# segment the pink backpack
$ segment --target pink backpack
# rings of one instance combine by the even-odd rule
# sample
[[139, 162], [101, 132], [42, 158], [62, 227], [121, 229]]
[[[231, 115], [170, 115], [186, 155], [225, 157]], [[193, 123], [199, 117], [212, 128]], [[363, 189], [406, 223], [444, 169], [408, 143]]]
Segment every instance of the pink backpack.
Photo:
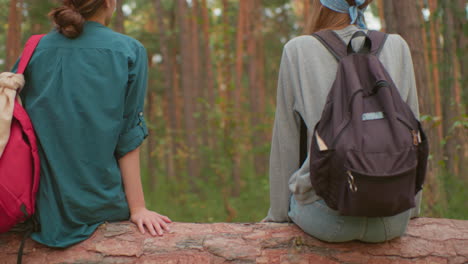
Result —
[[23, 107], [17, 95], [24, 85], [24, 78], [23, 74], [28, 63], [34, 51], [40, 40], [44, 35], [34, 35], [27, 41], [16, 73], [4, 72], [0, 74], [0, 233], [7, 232], [15, 225], [26, 220], [35, 213], [35, 207], [36, 193], [38, 188], [40, 173], [40, 164], [35, 133], [30, 118]]

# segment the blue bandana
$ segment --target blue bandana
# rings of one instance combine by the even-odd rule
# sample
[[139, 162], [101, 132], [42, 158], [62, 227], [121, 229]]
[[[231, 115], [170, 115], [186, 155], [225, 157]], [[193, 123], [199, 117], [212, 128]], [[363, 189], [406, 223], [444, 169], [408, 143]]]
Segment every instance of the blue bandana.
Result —
[[362, 9], [359, 9], [359, 6], [363, 5], [365, 2], [365, 0], [355, 0], [356, 4], [355, 6], [350, 6], [347, 2], [346, 0], [320, 0], [322, 4], [323, 5], [328, 8], [334, 11], [342, 13], [349, 13], [351, 20], [351, 24], [355, 24], [357, 21], [357, 25], [361, 28], [366, 29], [368, 28], [364, 22], [364, 14]]

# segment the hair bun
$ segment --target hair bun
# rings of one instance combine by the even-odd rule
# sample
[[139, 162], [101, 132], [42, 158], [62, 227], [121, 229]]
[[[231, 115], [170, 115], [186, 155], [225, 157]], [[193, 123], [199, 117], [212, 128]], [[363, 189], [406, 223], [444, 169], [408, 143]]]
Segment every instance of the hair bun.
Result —
[[65, 5], [55, 9], [50, 12], [49, 15], [54, 21], [57, 26], [57, 30], [62, 34], [69, 38], [76, 38], [82, 33], [85, 21], [85, 19], [77, 10], [72, 7]]

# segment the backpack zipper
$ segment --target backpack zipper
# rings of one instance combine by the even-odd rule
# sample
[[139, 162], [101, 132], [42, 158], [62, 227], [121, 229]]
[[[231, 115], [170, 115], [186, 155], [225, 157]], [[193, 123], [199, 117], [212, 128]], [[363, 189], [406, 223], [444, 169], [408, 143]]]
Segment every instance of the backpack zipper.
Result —
[[419, 139], [419, 135], [418, 131], [415, 130], [401, 118], [399, 117], [397, 117], [397, 121], [398, 120], [403, 124], [410, 130], [413, 141], [413, 145], [418, 146], [420, 141]]
[[347, 171], [348, 179], [347, 177], [349, 189], [353, 192], [357, 192], [358, 189], [355, 183], [354, 177], [351, 172], [350, 170]]
[[412, 130], [413, 142], [414, 145], [417, 146], [419, 145], [419, 136], [417, 131], [413, 130]]

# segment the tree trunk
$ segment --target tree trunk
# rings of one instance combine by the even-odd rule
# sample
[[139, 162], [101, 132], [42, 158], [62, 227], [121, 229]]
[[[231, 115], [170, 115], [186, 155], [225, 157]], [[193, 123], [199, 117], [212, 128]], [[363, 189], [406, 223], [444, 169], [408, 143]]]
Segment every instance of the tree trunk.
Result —
[[[171, 232], [165, 233], [163, 237], [152, 237], [147, 233], [142, 235], [135, 225], [127, 222], [102, 224], [88, 240], [65, 249], [50, 248], [30, 240], [26, 244], [23, 258], [25, 263], [31, 264], [48, 263], [150, 263], [162, 264], [171, 263], [217, 263], [221, 264], [236, 263], [276, 264], [281, 263], [315, 263], [326, 264], [349, 263], [399, 263], [404, 264], [415, 263], [467, 263], [468, 259], [467, 245], [468, 241], [468, 221], [443, 219], [418, 218], [410, 222], [405, 236], [385, 243], [365, 243], [357, 242], [335, 243], [325, 243], [306, 234], [293, 224], [282, 223], [261, 223], [253, 224], [239, 223], [235, 224], [219, 223], [208, 224], [176, 223], [171, 224]], [[13, 233], [0, 234], [0, 263], [15, 263], [18, 248], [23, 234]]]
[[[147, 94], [145, 105], [145, 117], [148, 124], [148, 130], [149, 134], [147, 140], [147, 146], [148, 150], [146, 154], [147, 164], [148, 173], [147, 174], [149, 181], [150, 188], [152, 191], [156, 190], [157, 181], [156, 176], [156, 160], [157, 160], [154, 156], [154, 150], [156, 146], [155, 139], [156, 136], [153, 129], [151, 125], [154, 119], [153, 117], [154, 113], [154, 99], [155, 95], [153, 91], [149, 90]], [[150, 79], [149, 86], [152, 87], [152, 82]]]
[[[231, 48], [230, 41], [231, 43], [229, 13], [229, 0], [222, 0], [223, 14], [223, 57], [222, 66], [223, 72], [222, 76], [223, 78], [223, 82], [221, 86], [222, 106], [222, 110], [224, 114], [224, 132], [225, 152], [231, 154], [232, 170], [232, 178], [233, 182], [232, 187], [232, 195], [236, 197], [240, 194], [241, 170], [241, 163], [240, 142], [236, 142], [236, 144], [232, 144], [232, 149], [227, 148], [229, 142], [237, 140], [234, 138], [239, 135], [240, 131], [238, 115], [239, 108], [236, 106], [240, 99], [240, 94], [241, 92], [239, 87], [232, 88], [231, 63], [230, 52]], [[230, 107], [233, 107], [232, 111], [233, 115], [231, 114]], [[226, 190], [224, 193], [228, 193]], [[246, 0], [241, 0], [241, 2]]]
[[120, 33], [125, 34], [124, 22], [125, 18], [122, 8], [123, 2], [123, 0], [117, 0], [116, 3], [115, 17], [114, 26], [114, 30]]
[[173, 92], [174, 100], [174, 105], [173, 112], [175, 112], [176, 121], [175, 124], [176, 125], [175, 130], [175, 134], [174, 138], [176, 143], [175, 146], [179, 145], [178, 141], [180, 141], [182, 137], [182, 126], [183, 128], [182, 115], [183, 108], [182, 99], [182, 95], [180, 84], [180, 70], [177, 63], [178, 50], [176, 46], [171, 49], [172, 73]]
[[[239, 0], [239, 8], [237, 25], [236, 36], [236, 67], [235, 65], [236, 73], [236, 86], [233, 91], [234, 110], [238, 113], [240, 109], [241, 91], [242, 93], [243, 87], [242, 82], [243, 72], [244, 42], [245, 38], [246, 20], [247, 19], [246, 14], [247, 1], [251, 0]], [[241, 116], [237, 114], [236, 119]]]
[[154, 2], [156, 18], [158, 26], [159, 39], [160, 43], [160, 47], [163, 59], [163, 66], [165, 90], [165, 94], [168, 102], [168, 112], [167, 110], [168, 117], [167, 130], [169, 142], [168, 141], [170, 155], [167, 166], [168, 177], [172, 179], [175, 177], [174, 158], [177, 150], [175, 142], [175, 131], [177, 126], [176, 121], [177, 120], [175, 107], [178, 107], [175, 94], [175, 89], [173, 86], [173, 66], [169, 48], [170, 42], [169, 38], [167, 34], [169, 32], [165, 23], [164, 22], [165, 13], [160, 0], [155, 0]]
[[[383, 1], [384, 5], [385, 20], [388, 33], [398, 33], [405, 39], [409, 46], [411, 51], [413, 61], [421, 115], [427, 115], [432, 113], [432, 106], [429, 97], [431, 90], [428, 84], [429, 74], [426, 70], [425, 51], [422, 43], [424, 43], [421, 27], [422, 27], [421, 8], [417, 1], [397, 0], [391, 1]], [[439, 193], [438, 188], [439, 184], [435, 174], [438, 160], [431, 159], [428, 165], [429, 170], [426, 179], [425, 197], [428, 197], [427, 206], [431, 210], [436, 202]], [[429, 139], [431, 140], [429, 144], [433, 146], [440, 144], [437, 140], [435, 134], [427, 124], [423, 123]], [[435, 149], [431, 149], [432, 154]]]
[[[178, 59], [180, 47], [179, 47], [178, 43], [180, 43], [178, 34], [172, 34], [170, 38], [170, 43], [172, 43], [172, 48], [170, 48], [170, 59], [172, 67], [172, 79], [173, 103], [174, 103], [171, 111], [175, 114], [175, 127], [172, 132], [173, 137], [173, 150], [176, 168], [181, 171], [186, 167], [184, 158], [180, 155], [182, 147], [182, 142], [184, 137], [183, 132], [183, 109], [184, 111], [181, 87], [181, 79], [180, 68], [178, 63]], [[177, 15], [178, 11], [174, 3], [174, 7], [171, 9], [169, 22], [170, 32], [177, 32]], [[176, 173], [175, 176], [176, 180], [181, 180], [181, 173]]]
[[[422, 44], [424, 55], [425, 67], [425, 71], [427, 75], [427, 81], [426, 85], [427, 91], [427, 97], [425, 98], [428, 112], [424, 113], [426, 115], [435, 116], [435, 111], [434, 106], [437, 106], [437, 100], [440, 100], [440, 94], [437, 93], [439, 84], [435, 82], [438, 81], [438, 76], [434, 76], [431, 73], [431, 68], [429, 55], [428, 32], [430, 33], [430, 24], [428, 27], [429, 30], [427, 30], [425, 25], [426, 23], [423, 16], [419, 16], [420, 20], [421, 28]], [[440, 143], [443, 139], [442, 136], [438, 137], [438, 133], [433, 129], [429, 131], [425, 131], [428, 135], [431, 142], [431, 153], [433, 157], [433, 160], [439, 161], [443, 157], [441, 148], [440, 147]], [[433, 163], [429, 162], [429, 173], [435, 175], [439, 175], [440, 171], [438, 166], [432, 162]], [[437, 117], [434, 121], [430, 122], [426, 122], [425, 126], [426, 128], [433, 127], [437, 124]], [[419, 6], [417, 7], [420, 11], [425, 5], [424, 0], [418, 0], [417, 5]], [[439, 68], [435, 65], [432, 70]], [[438, 128], [441, 130], [442, 127], [439, 124]]]
[[256, 175], [259, 177], [263, 177], [265, 175], [268, 162], [268, 158], [265, 151], [263, 151], [263, 147], [266, 143], [267, 137], [266, 132], [264, 128], [265, 120], [265, 73], [265, 52], [264, 45], [265, 45], [262, 32], [263, 19], [262, 12], [262, 2], [263, 1], [259, 0], [257, 6], [258, 21], [255, 26], [255, 34], [257, 55], [255, 57], [255, 64], [257, 68], [257, 101], [258, 107], [257, 111], [258, 119], [258, 128], [254, 134], [254, 139], [258, 144], [257, 148], [259, 151], [255, 161], [255, 166], [257, 173]]
[[[430, 62], [429, 56], [428, 33], [426, 29], [424, 17], [421, 15], [418, 17], [420, 20], [419, 22], [421, 26], [420, 27], [421, 31], [423, 54], [425, 65], [424, 63], [427, 81], [427, 83], [426, 84], [428, 93], [428, 99], [429, 99], [427, 103], [430, 107], [428, 108], [429, 112], [428, 113], [432, 115], [433, 115], [433, 107], [434, 101], [432, 95], [432, 90], [430, 85], [432, 82], [431, 78], [429, 60]], [[417, 6], [418, 10], [422, 10], [424, 6], [425, 8], [424, 0], [418, 0], [417, 2]]]
[[[442, 117], [442, 112], [440, 87], [439, 62], [439, 51], [438, 53], [439, 47], [438, 43], [439, 37], [439, 22], [435, 16], [437, 8], [437, 0], [429, 0], [429, 8], [431, 15], [430, 22], [429, 20], [430, 26], [431, 60], [432, 66], [432, 80], [434, 95], [435, 116], [439, 119], [443, 118]], [[443, 131], [442, 125], [437, 125], [437, 142], [441, 142], [444, 136]]]
[[195, 94], [192, 88], [192, 80], [194, 79], [193, 72], [193, 58], [191, 50], [191, 42], [190, 31], [191, 31], [189, 18], [190, 14], [186, 0], [177, 0], [178, 16], [180, 28], [180, 37], [181, 65], [182, 86], [183, 92], [184, 112], [185, 134], [185, 141], [187, 149], [186, 151], [187, 157], [187, 173], [192, 191], [196, 191], [195, 181], [194, 179], [198, 178], [199, 172], [198, 161], [196, 155], [197, 151], [196, 120], [194, 119], [195, 107]]
[[[398, 24], [397, 26], [398, 20], [398, 12], [395, 12], [394, 3], [394, 1], [382, 0], [381, 0], [383, 4], [383, 9], [385, 20], [385, 32], [393, 33], [398, 31]], [[398, 2], [402, 0], [394, 0]], [[411, 2], [411, 3], [415, 4], [412, 2]]]
[[[467, 21], [466, 14], [466, 0], [456, 0], [454, 6], [453, 10], [455, 14], [454, 19], [456, 36], [455, 37], [457, 57], [457, 63], [455, 63], [456, 69], [456, 73], [455, 80], [457, 84], [456, 89], [457, 99], [456, 99], [459, 115], [466, 114], [468, 111], [468, 92], [466, 88], [468, 87], [468, 57], [466, 53], [468, 50], [468, 38], [465, 30]], [[459, 134], [461, 146], [458, 150], [460, 158], [458, 171], [462, 173], [458, 175], [465, 180], [468, 180], [468, 174], [463, 172], [468, 171], [468, 164], [464, 161], [468, 160], [468, 136], [462, 125], [461, 127], [457, 128]]]
[[[178, 35], [172, 34], [170, 38], [168, 39], [169, 43], [172, 43], [172, 48], [170, 48], [170, 59], [172, 67], [171, 72], [172, 80], [172, 84], [173, 98], [174, 102], [172, 110], [175, 115], [175, 125], [173, 133], [174, 137], [174, 143], [176, 150], [180, 148], [180, 142], [182, 139], [182, 126], [183, 128], [182, 115], [183, 107], [181, 95], [182, 94], [180, 84], [180, 69], [177, 61], [180, 47], [179, 49], [178, 43], [180, 43]], [[170, 13], [169, 32], [177, 32], [177, 8], [173, 8]]]
[[465, 54], [468, 50], [468, 39], [466, 31], [466, 25], [467, 21], [466, 14], [466, 0], [455, 0], [455, 15], [454, 19], [455, 25], [455, 32], [459, 32], [455, 35], [457, 46], [457, 51], [460, 69], [460, 81], [459, 79], [460, 86], [465, 88], [461, 95], [463, 104], [465, 105], [465, 109], [462, 111], [468, 112], [468, 92], [466, 88], [468, 85], [468, 56]]
[[[379, 17], [381, 24], [381, 31], [386, 32], [387, 30], [385, 19], [385, 12], [384, 10], [385, 4], [381, 2], [383, 2], [383, 0], [378, 0], [374, 2], [376, 2], [376, 4], [378, 11]], [[387, 0], [386, 2], [388, 2]]]
[[[454, 29], [456, 33], [455, 40], [457, 44], [457, 49], [459, 64], [460, 69], [459, 70], [460, 79], [459, 77], [459, 85], [465, 88], [464, 93], [466, 94], [461, 94], [462, 97], [465, 97], [462, 101], [465, 106], [468, 107], [468, 92], [466, 88], [468, 85], [468, 56], [466, 53], [468, 49], [468, 39], [466, 31], [467, 18], [466, 15], [466, 0], [456, 0], [454, 4], [454, 10], [455, 14], [454, 19], [455, 27]], [[466, 112], [466, 109], [463, 110]]]
[[439, 70], [440, 66], [439, 61], [439, 55], [440, 45], [439, 40], [440, 34], [439, 25], [439, 21], [436, 15], [437, 9], [437, 0], [428, 0], [428, 7], [430, 11], [429, 29], [430, 47], [429, 49], [431, 66], [428, 61], [429, 68], [428, 77], [430, 79], [431, 91], [429, 94], [432, 100], [431, 115], [434, 117], [432, 121], [427, 122], [426, 128], [431, 127], [433, 128], [427, 132], [431, 149], [432, 160], [429, 164], [427, 189], [429, 194], [426, 194], [426, 202], [431, 211], [433, 210], [433, 206], [439, 201], [444, 200], [440, 198], [444, 193], [440, 193], [440, 181], [436, 176], [442, 174], [441, 166], [438, 166], [439, 162], [443, 160], [444, 156], [443, 150], [441, 144], [444, 138], [443, 128], [441, 121], [443, 117], [442, 113]]
[[[202, 87], [202, 68], [200, 52], [201, 51], [200, 38], [199, 15], [200, 13], [199, 0], [192, 0], [192, 7], [190, 15], [190, 19], [191, 31], [190, 30], [192, 57], [192, 70], [193, 74], [191, 86], [194, 93], [194, 114], [196, 114], [196, 120], [195, 124], [197, 145], [202, 144], [206, 146], [208, 137], [207, 133], [208, 129], [206, 126], [207, 122], [206, 112], [204, 104], [199, 101], [204, 98]], [[203, 167], [204, 160], [199, 159], [199, 166]], [[194, 153], [197, 157], [201, 154], [198, 150]]]
[[[235, 72], [235, 86], [231, 93], [232, 95], [233, 116], [234, 120], [229, 121], [233, 130], [231, 136], [241, 135], [242, 122], [241, 113], [241, 107], [242, 93], [244, 89], [242, 80], [244, 69], [243, 70], [244, 62], [244, 46], [247, 14], [246, 9], [249, 0], [239, 0], [239, 9], [237, 21], [236, 40], [236, 49]], [[232, 173], [233, 179], [232, 194], [234, 197], [238, 197], [240, 193], [241, 183], [241, 170], [240, 172], [241, 164], [241, 144], [235, 144], [233, 154], [233, 169]]]
[[[444, 63], [443, 69], [444, 83], [444, 90], [443, 95], [445, 96], [444, 101], [448, 103], [443, 104], [443, 112], [444, 116], [443, 121], [444, 133], [446, 137], [446, 141], [444, 148], [446, 157], [445, 160], [448, 171], [453, 175], [460, 175], [459, 164], [465, 160], [464, 153], [461, 147], [466, 144], [462, 141], [463, 135], [463, 131], [461, 131], [457, 128], [453, 129], [454, 123], [460, 115], [460, 108], [457, 102], [457, 94], [460, 94], [458, 81], [457, 64], [458, 63], [457, 52], [456, 34], [463, 34], [463, 33], [455, 31], [455, 26], [454, 11], [455, 5], [446, 1], [442, 1], [441, 6], [443, 9], [443, 32], [444, 40], [443, 47], [444, 55], [443, 59]], [[460, 149], [456, 147], [460, 145]]]
[[6, 53], [5, 70], [10, 71], [13, 66], [20, 55], [22, 47], [21, 46], [21, 4], [22, 0], [10, 0], [9, 12], [8, 17], [8, 29], [7, 34]]
[[[421, 113], [425, 114], [430, 113], [431, 105], [427, 97], [430, 91], [428, 88], [428, 74], [425, 70], [426, 61], [424, 55], [424, 47], [420, 44], [424, 43], [423, 37], [421, 33], [421, 26], [422, 17], [421, 9], [416, 2], [404, 0], [387, 1], [393, 4], [393, 9], [399, 11], [394, 13], [395, 17], [393, 19], [389, 19], [389, 23], [387, 23], [389, 33], [398, 33], [406, 40], [411, 50], [412, 57], [415, 70], [416, 83], [418, 88], [419, 102]], [[390, 26], [394, 20], [395, 25]], [[396, 29], [392, 27], [396, 25]]]
[[229, 54], [230, 48], [230, 42], [229, 27], [230, 25], [228, 13], [229, 11], [229, 4], [228, 0], [222, 0], [222, 6], [223, 10], [222, 15], [222, 26], [223, 30], [222, 35], [223, 39], [222, 41], [223, 45], [223, 49], [222, 54], [223, 59], [221, 63], [222, 75], [223, 80], [219, 87], [219, 92], [222, 99], [221, 106], [223, 113], [227, 113], [227, 109], [229, 104], [229, 91], [231, 87], [231, 70]]
[[265, 107], [265, 101], [263, 59], [262, 35], [261, 31], [262, 19], [261, 0], [251, 1], [249, 6], [247, 47], [247, 51], [249, 56], [249, 84], [251, 117], [250, 124], [250, 128], [253, 130], [251, 134], [251, 140], [254, 156], [254, 164], [256, 175], [262, 175], [265, 173], [266, 169], [267, 160], [264, 154], [260, 152], [265, 140], [264, 132], [262, 134], [263, 115]]
[[211, 54], [210, 35], [209, 31], [210, 25], [210, 21], [207, 3], [206, 4], [206, 0], [201, 0], [201, 15], [202, 19], [201, 22], [203, 34], [203, 50], [204, 64], [202, 68], [204, 69], [204, 77], [205, 75], [203, 86], [205, 87], [203, 95], [207, 100], [207, 107], [204, 108], [204, 114], [209, 117], [207, 121], [208, 126], [207, 128], [208, 145], [210, 149], [216, 149], [216, 142], [214, 134], [214, 129], [210, 118], [208, 114], [215, 106], [216, 95], [214, 85], [213, 68]]
[[210, 37], [209, 29], [210, 27], [210, 22], [208, 8], [206, 0], [202, 0], [201, 8], [202, 18], [202, 26], [204, 42], [205, 69], [206, 73], [206, 88], [208, 96], [208, 102], [210, 107], [214, 107], [215, 103], [216, 94], [214, 88], [214, 82], [212, 62], [211, 58]]
[[166, 174], [166, 178], [168, 182], [172, 181], [176, 177], [175, 162], [175, 154], [173, 150], [174, 143], [172, 137], [172, 131], [170, 127], [171, 119], [170, 121], [171, 116], [170, 112], [172, 111], [171, 106], [170, 93], [166, 92], [163, 96], [162, 103], [160, 100], [159, 104], [162, 104], [163, 112], [163, 118], [166, 126], [166, 133], [165, 137], [167, 140], [165, 146], [167, 147], [163, 149], [165, 164]]
[[303, 10], [302, 25], [303, 31], [306, 35], [308, 29], [306, 29], [308, 18], [309, 20], [310, 12], [310, 4], [311, 0], [303, 0]]

